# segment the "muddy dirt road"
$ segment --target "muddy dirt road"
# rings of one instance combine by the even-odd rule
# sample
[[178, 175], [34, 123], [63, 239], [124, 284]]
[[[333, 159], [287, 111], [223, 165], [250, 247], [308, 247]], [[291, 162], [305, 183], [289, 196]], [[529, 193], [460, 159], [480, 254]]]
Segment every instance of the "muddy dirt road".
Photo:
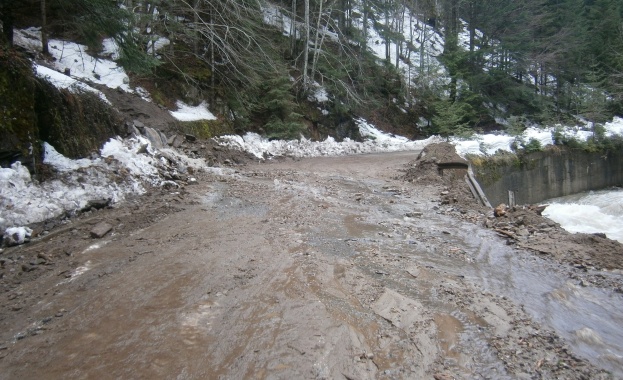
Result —
[[[224, 169], [199, 176], [199, 184], [180, 190], [157, 191], [116, 208], [98, 211], [56, 228], [39, 241], [3, 251], [2, 306], [0, 317], [0, 379], [412, 379], [619, 378], [623, 377], [622, 294], [571, 282], [569, 270], [537, 255], [507, 246], [503, 238], [466, 220], [449, 216], [439, 202], [439, 187], [418, 185], [399, 180], [405, 164], [416, 157], [414, 152], [291, 161]], [[100, 239], [90, 238], [89, 231], [102, 220], [113, 225], [113, 232]]]

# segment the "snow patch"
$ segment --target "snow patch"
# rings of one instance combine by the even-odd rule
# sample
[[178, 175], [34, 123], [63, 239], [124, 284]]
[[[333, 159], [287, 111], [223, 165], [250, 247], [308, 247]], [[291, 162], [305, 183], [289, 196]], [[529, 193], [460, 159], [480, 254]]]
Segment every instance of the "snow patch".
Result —
[[69, 76], [41, 65], [35, 65], [35, 71], [37, 76], [46, 80], [52, 84], [55, 87], [59, 89], [68, 89], [71, 93], [87, 92], [94, 93], [101, 99], [108, 104], [112, 104], [110, 102], [102, 92], [92, 87]]
[[413, 141], [404, 137], [386, 134], [380, 131], [363, 119], [358, 119], [356, 122], [362, 136], [368, 139], [363, 142], [357, 142], [347, 138], [340, 142], [331, 137], [327, 137], [324, 141], [313, 141], [306, 139], [285, 141], [281, 140], [268, 140], [255, 133], [248, 133], [243, 136], [232, 135], [224, 136], [214, 139], [221, 144], [230, 148], [250, 152], [259, 159], [264, 159], [276, 156], [290, 156], [299, 158], [325, 156], [337, 156], [353, 154], [418, 150], [431, 143], [442, 141], [439, 137], [435, 136], [424, 140]]
[[[592, 123], [585, 123], [587, 124], [576, 126], [566, 126], [558, 125], [551, 127], [538, 128], [533, 126], [528, 128], [520, 135], [515, 137], [505, 134], [477, 134], [469, 139], [450, 138], [450, 142], [456, 147], [457, 153], [463, 157], [467, 155], [493, 155], [499, 150], [507, 152], [513, 152], [513, 144], [520, 141], [526, 143], [535, 140], [539, 142], [542, 147], [549, 145], [554, 145], [553, 136], [555, 132], [561, 133], [564, 137], [571, 138], [581, 141], [586, 141], [593, 136]], [[623, 136], [623, 118], [615, 117], [612, 121], [604, 124], [605, 134], [607, 137], [618, 136]]]
[[[136, 92], [129, 86], [129, 78], [124, 69], [113, 61], [119, 59], [119, 47], [113, 38], [103, 39], [101, 57], [90, 55], [86, 46], [72, 42], [55, 39], [51, 39], [48, 44], [49, 51], [53, 58], [53, 65], [52, 69], [35, 66], [38, 75], [47, 79], [58, 88], [66, 88], [72, 91], [82, 90], [97, 93], [104, 101], [108, 102], [101, 92], [88, 85], [93, 83], [103, 85], [115, 89], [120, 88], [129, 93]], [[40, 28], [33, 27], [25, 29], [16, 29], [14, 33], [14, 43], [32, 51], [41, 51], [42, 47]], [[163, 39], [156, 40], [156, 48], [167, 45]], [[139, 91], [135, 91], [145, 99], [150, 98]], [[70, 76], [62, 74], [68, 69]]]
[[606, 129], [606, 136], [610, 137], [615, 135], [622, 136], [623, 136], [623, 118], [619, 117], [614, 117], [614, 119], [610, 122], [608, 122], [604, 124], [604, 128]]
[[194, 107], [186, 104], [178, 100], [177, 103], [178, 111], [169, 111], [172, 116], [178, 120], [183, 121], [213, 120], [217, 119], [208, 109], [205, 101], [198, 105]]
[[147, 51], [149, 54], [153, 54], [163, 48], [169, 45], [170, 45], [171, 41], [168, 38], [160, 36], [154, 36], [150, 42], [148, 44]]
[[30, 241], [31, 236], [32, 232], [32, 229], [25, 227], [12, 227], [5, 230], [3, 237], [3, 241], [6, 246], [11, 246], [20, 245]]
[[145, 151], [149, 153], [154, 153], [151, 149], [151, 143], [146, 139], [142, 137], [136, 137], [126, 140], [122, 140], [118, 138], [112, 139], [105, 143], [101, 150], [102, 157], [106, 157], [113, 158], [119, 161], [133, 176], [141, 178], [148, 181], [153, 185], [157, 184], [158, 178], [158, 172], [155, 166], [156, 159], [149, 155], [139, 154], [139, 151]]
[[313, 92], [309, 95], [308, 99], [311, 101], [315, 101], [319, 103], [329, 102], [329, 96], [327, 90], [319, 84], [315, 82], [314, 87], [315, 87]]
[[153, 149], [149, 141], [141, 137], [123, 140], [119, 138], [111, 139], [100, 150], [101, 158], [72, 160], [58, 153], [50, 144], [44, 143], [44, 162], [56, 170], [54, 179], [40, 183], [32, 179], [30, 173], [20, 162], [16, 162], [9, 168], [0, 168], [0, 232], [8, 228], [40, 222], [82, 209], [93, 199], [110, 199], [111, 203], [118, 203], [131, 194], [139, 195], [145, 193], [144, 184], [160, 186], [164, 183], [160, 171], [171, 172], [184, 171], [191, 167], [198, 171], [206, 170], [207, 166], [203, 160], [189, 158], [182, 154], [166, 149], [159, 151]]
[[[120, 87], [127, 92], [133, 92], [129, 85], [129, 78], [122, 67], [119, 67], [115, 61], [94, 57], [87, 53], [87, 47], [83, 45], [71, 42], [59, 40], [50, 40], [49, 45], [49, 51], [56, 59], [54, 63], [55, 67], [60, 71], [64, 71], [68, 68], [73, 77], [99, 84], [115, 89]], [[104, 48], [104, 52], [109, 54], [112, 59], [118, 56], [116, 44], [113, 40], [108, 39], [103, 42]]]
[[69, 171], [87, 167], [93, 165], [95, 161], [87, 159], [83, 159], [73, 160], [66, 157], [56, 151], [54, 147], [46, 142], [43, 143], [44, 157], [44, 163], [52, 166], [60, 171]]

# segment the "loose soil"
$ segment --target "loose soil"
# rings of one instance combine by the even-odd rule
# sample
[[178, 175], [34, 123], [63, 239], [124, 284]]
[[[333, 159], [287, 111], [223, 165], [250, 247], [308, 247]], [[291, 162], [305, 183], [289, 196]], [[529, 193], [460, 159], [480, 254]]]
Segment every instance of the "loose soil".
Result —
[[[171, 190], [154, 189], [148, 194], [110, 208], [95, 210], [43, 227], [32, 243], [3, 249], [0, 273], [0, 379], [28, 378], [331, 379], [508, 379], [520, 378], [602, 379], [623, 377], [621, 326], [621, 274], [615, 261], [621, 246], [608, 241], [610, 259], [592, 248], [604, 238], [597, 236], [571, 237], [529, 209], [518, 208], [497, 219], [489, 209], [479, 207], [461, 185], [462, 176], [447, 169], [440, 174], [433, 158], [442, 155], [429, 151], [418, 159], [418, 152], [294, 160], [239, 166], [229, 160], [229, 166], [197, 174], [198, 183]], [[103, 220], [114, 229], [101, 239], [91, 238], [90, 231]], [[560, 247], [561, 241], [579, 243], [571, 254]]]

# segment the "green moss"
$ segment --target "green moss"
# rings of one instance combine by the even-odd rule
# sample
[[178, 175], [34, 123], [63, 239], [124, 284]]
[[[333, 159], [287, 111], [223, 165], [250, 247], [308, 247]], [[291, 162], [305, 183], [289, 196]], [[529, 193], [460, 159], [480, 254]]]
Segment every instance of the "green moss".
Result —
[[89, 93], [75, 94], [65, 90], [59, 91], [45, 81], [41, 81], [37, 87], [35, 99], [36, 103], [35, 111], [37, 116], [39, 138], [52, 144], [61, 153], [71, 158], [83, 157], [94, 151], [98, 150], [103, 142], [118, 133], [116, 125], [120, 125], [120, 118], [109, 106], [101, 101], [96, 95]]
[[199, 138], [206, 139], [227, 134], [234, 134], [233, 124], [220, 120], [203, 120], [201, 121], [183, 122], [179, 122], [179, 127], [182, 133], [187, 134], [191, 134]]
[[524, 164], [522, 158], [512, 153], [501, 153], [491, 156], [484, 157], [482, 156], [469, 156], [468, 159], [471, 163], [477, 178], [484, 186], [488, 186], [496, 182], [510, 171], [515, 171], [520, 170]]
[[34, 97], [35, 81], [32, 69], [27, 60], [14, 51], [1, 48], [0, 53], [0, 151], [20, 152], [21, 156], [27, 156], [30, 148], [37, 136], [36, 125], [36, 116], [34, 112]]

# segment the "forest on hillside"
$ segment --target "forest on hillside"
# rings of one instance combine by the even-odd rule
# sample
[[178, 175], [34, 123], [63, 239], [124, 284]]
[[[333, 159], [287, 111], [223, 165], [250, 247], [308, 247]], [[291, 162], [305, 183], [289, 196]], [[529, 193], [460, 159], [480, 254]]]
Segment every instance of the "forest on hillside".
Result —
[[620, 0], [369, 0], [112, 0], [0, 0], [2, 31], [2, 60], [12, 59], [13, 28], [41, 27], [43, 46], [39, 59], [44, 59], [49, 38], [72, 40], [85, 44], [91, 52], [102, 51], [101, 39], [112, 36], [120, 48], [119, 62], [151, 93], [154, 101], [166, 106], [181, 98], [192, 103], [207, 99], [212, 108], [238, 132], [258, 131], [271, 138], [286, 138], [327, 133], [342, 137], [348, 136], [348, 122], [355, 117], [365, 117], [387, 130], [411, 136], [461, 134], [476, 130], [524, 127], [530, 123], [555, 123], [579, 117], [598, 122], [623, 114], [623, 5]]

